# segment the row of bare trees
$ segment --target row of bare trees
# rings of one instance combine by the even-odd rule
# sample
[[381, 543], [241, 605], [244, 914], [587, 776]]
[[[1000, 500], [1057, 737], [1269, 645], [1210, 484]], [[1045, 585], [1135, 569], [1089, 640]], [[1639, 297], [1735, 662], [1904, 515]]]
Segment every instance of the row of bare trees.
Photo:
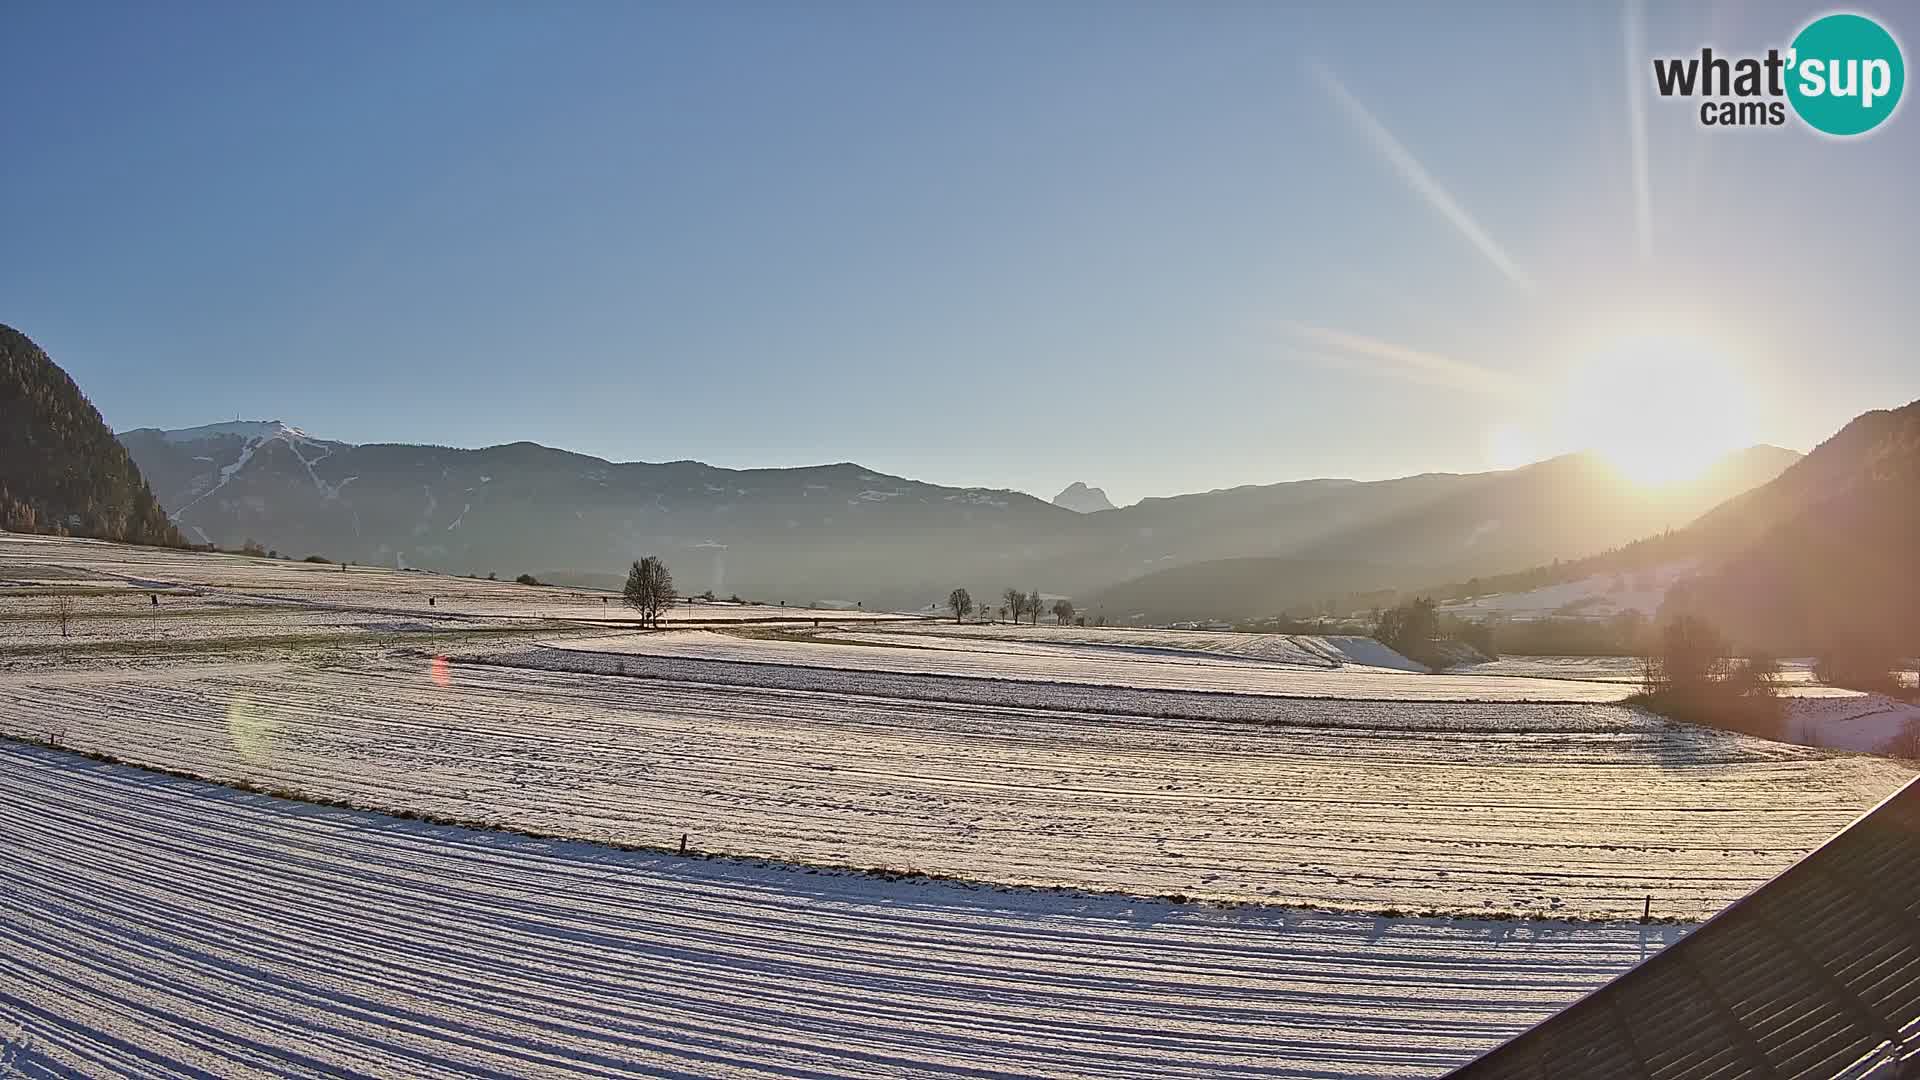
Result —
[[[1025, 616], [1036, 626], [1041, 614], [1049, 609], [1061, 626], [1071, 624], [1075, 617], [1075, 609], [1070, 600], [1058, 599], [1047, 609], [1037, 588], [1026, 592], [1008, 587], [1002, 594], [1002, 603], [998, 610], [1000, 619], [1017, 622]], [[962, 622], [976, 611], [975, 602], [967, 588], [956, 588], [949, 594], [947, 606], [957, 622]]]

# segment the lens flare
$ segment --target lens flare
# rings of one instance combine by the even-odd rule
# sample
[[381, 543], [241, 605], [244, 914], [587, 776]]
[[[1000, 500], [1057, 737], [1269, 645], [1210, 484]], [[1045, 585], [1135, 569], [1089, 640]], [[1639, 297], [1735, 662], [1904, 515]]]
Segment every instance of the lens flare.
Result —
[[278, 726], [268, 714], [245, 694], [240, 694], [231, 699], [226, 713], [230, 740], [234, 750], [242, 761], [250, 765], [263, 765], [271, 762], [275, 755]]

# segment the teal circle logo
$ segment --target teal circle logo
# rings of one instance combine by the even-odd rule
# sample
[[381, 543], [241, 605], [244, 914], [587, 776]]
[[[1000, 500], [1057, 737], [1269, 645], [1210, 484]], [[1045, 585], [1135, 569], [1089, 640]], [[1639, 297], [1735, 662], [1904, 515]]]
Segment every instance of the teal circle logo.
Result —
[[1904, 88], [1904, 64], [1899, 45], [1890, 33], [1873, 20], [1855, 13], [1825, 15], [1804, 27], [1793, 40], [1789, 57], [1788, 97], [1796, 113], [1810, 126], [1829, 135], [1846, 137], [1867, 133], [1886, 120], [1896, 109]]

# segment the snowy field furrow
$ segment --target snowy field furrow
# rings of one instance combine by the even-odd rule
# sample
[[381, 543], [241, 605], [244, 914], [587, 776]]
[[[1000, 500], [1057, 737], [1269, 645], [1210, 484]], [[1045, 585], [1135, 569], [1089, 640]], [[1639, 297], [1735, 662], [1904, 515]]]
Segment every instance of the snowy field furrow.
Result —
[[0, 1056], [19, 1077], [89, 1076], [752, 1077], [1411, 1077], [1436, 1075], [1545, 1015], [1681, 935], [1680, 927], [1366, 918], [1271, 910], [1227, 911], [1128, 899], [995, 890], [683, 859], [456, 829], [285, 802], [0, 743]]
[[[0, 730], [218, 779], [552, 835], [671, 847], [686, 833], [695, 848], [826, 864], [915, 869], [973, 880], [1358, 910], [1608, 917], [1638, 914], [1648, 894], [1660, 916], [1701, 919], [1785, 867], [1912, 775], [1911, 766], [1677, 726], [1616, 706], [1424, 704], [1283, 700], [1272, 724], [903, 699], [864, 694], [587, 675], [398, 659], [339, 667], [284, 663], [180, 665], [165, 679], [31, 671], [0, 676]], [[1395, 723], [1406, 711], [1421, 713], [1426, 730]]]
[[[1023, 652], [908, 647], [747, 637], [692, 629], [664, 633], [633, 633], [554, 641], [553, 648], [581, 654], [634, 655], [812, 667], [883, 674], [913, 674], [1267, 696], [1406, 701], [1613, 702], [1628, 696], [1631, 687], [1597, 682], [1477, 675], [1426, 675], [1371, 667], [1315, 668], [1193, 657], [1171, 662], [1115, 654], [1118, 650], [1030, 648]], [[873, 635], [876, 641], [905, 635]]]

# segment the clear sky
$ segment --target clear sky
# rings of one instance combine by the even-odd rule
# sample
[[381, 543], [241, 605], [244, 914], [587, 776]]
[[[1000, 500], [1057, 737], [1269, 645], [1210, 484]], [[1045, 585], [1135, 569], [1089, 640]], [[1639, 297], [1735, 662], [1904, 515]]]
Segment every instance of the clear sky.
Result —
[[[1045, 496], [1080, 478], [1117, 499], [1321, 475], [1373, 477], [1514, 463], [1596, 439], [1662, 441], [1661, 414], [1726, 386], [1716, 432], [1806, 449], [1857, 412], [1920, 398], [1915, 269], [1920, 120], [1910, 104], [1865, 140], [1829, 141], [1801, 127], [1706, 130], [1691, 103], [1651, 97], [1636, 141], [1628, 63], [1637, 17], [1621, 4], [1229, 3], [368, 3], [102, 4], [11, 0], [0, 7], [0, 318], [33, 337], [76, 377], [116, 429], [278, 417], [329, 438], [477, 446], [526, 439], [612, 458], [764, 466], [848, 460], [934, 482], [1014, 487]], [[1655, 5], [1641, 29], [1649, 52], [1765, 51], [1829, 4]], [[1892, 31], [1920, 41], [1920, 13], [1891, 3], [1881, 12]], [[1670, 372], [1699, 358], [1675, 394], [1632, 371]]]

